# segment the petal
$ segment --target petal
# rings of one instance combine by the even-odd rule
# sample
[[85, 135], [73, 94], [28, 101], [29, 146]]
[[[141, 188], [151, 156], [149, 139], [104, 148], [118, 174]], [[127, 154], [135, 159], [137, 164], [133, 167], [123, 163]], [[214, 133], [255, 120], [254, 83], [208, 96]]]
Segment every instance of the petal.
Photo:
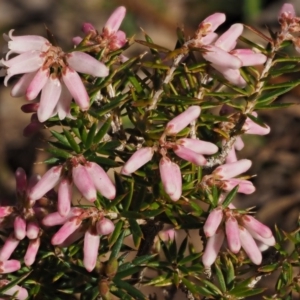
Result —
[[27, 73], [22, 76], [14, 86], [11, 91], [11, 96], [14, 97], [21, 97], [26, 95], [26, 92], [28, 87], [35, 76], [36, 74], [36, 72], [30, 72], [32, 73]]
[[253, 184], [249, 181], [236, 178], [233, 178], [223, 181], [224, 185], [223, 184], [222, 189], [226, 191], [230, 191], [235, 187], [238, 185], [239, 185], [238, 191], [239, 193], [248, 194], [252, 194], [256, 190]]
[[65, 178], [61, 180], [61, 181], [58, 188], [58, 198], [57, 209], [59, 214], [64, 217], [68, 215], [70, 211], [71, 207], [72, 193], [72, 183], [67, 179]]
[[113, 222], [110, 220], [106, 218], [104, 218], [100, 220], [96, 223], [96, 229], [98, 234], [101, 235], [107, 235], [111, 234], [114, 230], [115, 226]]
[[190, 106], [189, 108], [177, 116], [167, 123], [165, 133], [166, 131], [166, 134], [174, 135], [181, 131], [182, 130], [199, 117], [201, 110], [199, 106]]
[[206, 236], [206, 237], [210, 237], [214, 235], [216, 232], [223, 218], [223, 211], [221, 207], [217, 207], [210, 212], [207, 218], [203, 227], [204, 232]]
[[237, 69], [241, 67], [242, 63], [240, 59], [235, 56], [232, 55], [220, 48], [212, 45], [208, 45], [204, 47], [206, 51], [202, 54], [205, 60], [206, 60], [219, 67], [226, 68]]
[[226, 15], [223, 13], [215, 13], [209, 16], [200, 23], [199, 27], [205, 27], [207, 32], [214, 32], [221, 24], [225, 22], [226, 18]]
[[94, 234], [89, 230], [87, 230], [84, 236], [84, 243], [83, 254], [84, 252], [83, 264], [87, 271], [90, 272], [95, 268], [98, 256], [98, 251], [100, 243], [100, 236], [96, 234]]
[[33, 221], [32, 221], [27, 224], [26, 234], [29, 240], [30, 239], [36, 239], [38, 236], [40, 231], [40, 227], [39, 227], [38, 223], [37, 223]]
[[269, 134], [270, 130], [270, 127], [266, 125], [265, 125], [266, 127], [261, 126], [253, 121], [249, 118], [247, 118], [245, 123], [242, 129], [245, 130], [245, 133], [250, 134], [264, 135]]
[[225, 79], [229, 81], [231, 83], [239, 87], [244, 87], [246, 84], [246, 82], [241, 75], [239, 70], [220, 66], [221, 65], [212, 64], [213, 67], [223, 75]]
[[234, 144], [234, 148], [239, 151], [243, 149], [244, 147], [244, 143], [241, 137], [239, 136], [237, 136], [236, 141]]
[[95, 27], [90, 23], [87, 22], [83, 23], [81, 29], [84, 32], [82, 33], [89, 34], [92, 30], [92, 32], [96, 32], [96, 31]]
[[262, 260], [262, 255], [256, 243], [250, 233], [244, 228], [240, 227], [239, 229], [240, 233], [240, 238], [242, 247], [245, 251], [249, 258], [253, 263], [257, 265], [261, 264]]
[[242, 66], [252, 66], [261, 65], [265, 63], [267, 59], [267, 57], [261, 53], [256, 53], [250, 49], [236, 49], [230, 52], [230, 53], [235, 56], [239, 58], [242, 62]]
[[88, 200], [92, 202], [94, 202], [95, 201], [97, 197], [96, 190], [95, 186], [88, 172], [85, 167], [79, 164], [77, 166], [73, 167], [72, 172], [73, 181], [80, 193]]
[[284, 17], [284, 18], [288, 18], [291, 19], [295, 17], [296, 17], [296, 15], [294, 7], [291, 3], [284, 3], [279, 13], [278, 18], [279, 20]]
[[66, 117], [73, 118], [70, 112], [70, 108], [72, 100], [72, 96], [67, 88], [63, 82], [62, 83], [62, 89], [61, 94], [56, 107], [56, 110], [58, 114], [60, 120], [62, 120], [66, 118]]
[[75, 216], [80, 216], [84, 211], [83, 209], [76, 207], [72, 207], [68, 215], [63, 217], [57, 212], [51, 213], [44, 217], [42, 221], [42, 224], [46, 226], [52, 226], [61, 225], [68, 221], [70, 219]]
[[207, 45], [211, 44], [218, 38], [218, 34], [217, 34], [213, 32], [211, 33], [210, 33], [204, 37], [201, 38], [201, 44], [203, 45]]
[[79, 75], [72, 69], [67, 67], [63, 73], [62, 77], [65, 84], [74, 99], [77, 104], [81, 109], [82, 110], [87, 110], [89, 107], [90, 100], [86, 90], [83, 84]]
[[235, 147], [232, 147], [228, 154], [226, 158], [226, 164], [234, 162], [238, 161], [237, 160], [237, 155], [236, 157]]
[[44, 69], [40, 68], [33, 78], [27, 88], [26, 92], [26, 96], [27, 100], [32, 100], [36, 98], [37, 97], [39, 93], [46, 84], [50, 74], [48, 69]]
[[[1, 265], [1, 261], [7, 261], [10, 257], [14, 251], [17, 247], [20, 242], [14, 235], [12, 232], [9, 237], [5, 240], [5, 242], [0, 251], [0, 263]], [[1, 266], [0, 268], [1, 269]], [[1, 271], [0, 272], [1, 274]]]
[[115, 186], [105, 171], [97, 164], [93, 162], [88, 162], [85, 166], [85, 168], [90, 176], [97, 190], [106, 198], [111, 200], [115, 198], [116, 194], [116, 190]]
[[49, 191], [56, 186], [60, 179], [61, 174], [62, 170], [62, 166], [55, 166], [48, 170], [43, 176], [30, 191], [28, 195], [31, 201], [33, 201], [37, 200], [41, 198]]
[[225, 236], [224, 231], [221, 229], [219, 229], [216, 233], [216, 234], [209, 238], [206, 245], [202, 258], [203, 265], [207, 268], [209, 268], [215, 261], [223, 243]]
[[97, 77], [104, 77], [108, 76], [109, 72], [109, 69], [101, 62], [97, 60], [91, 56], [83, 52], [77, 51], [73, 51], [68, 55], [67, 60], [68, 63], [71, 68], [78, 72], [91, 75]]
[[172, 162], [169, 158], [165, 157], [162, 157], [159, 164], [159, 169], [162, 182], [165, 192], [170, 196], [171, 200], [176, 201], [181, 197], [182, 191], [182, 181], [180, 169], [178, 165]]
[[225, 227], [227, 240], [228, 246], [231, 252], [236, 253], [238, 253], [241, 247], [241, 243], [239, 235], [239, 228], [237, 220], [233, 217], [228, 217], [225, 223]]
[[4, 274], [11, 273], [17, 271], [21, 268], [21, 264], [20, 261], [12, 259], [13, 260], [0, 261], [0, 274]]
[[146, 164], [152, 159], [154, 152], [153, 148], [151, 147], [145, 147], [136, 151], [128, 160], [123, 167], [120, 174], [129, 175], [133, 173], [141, 167]]
[[230, 51], [235, 47], [238, 37], [242, 34], [243, 30], [243, 25], [238, 23], [233, 25], [226, 31], [226, 32], [221, 35], [215, 43], [215, 47], [216, 46], [226, 51]]
[[194, 164], [198, 166], [202, 166], [206, 165], [207, 161], [204, 156], [200, 154], [195, 152], [188, 148], [186, 148], [180, 145], [176, 145], [173, 149], [174, 153], [181, 158]]
[[107, 28], [110, 33], [116, 32], [119, 28], [124, 18], [126, 13], [126, 9], [124, 6], [120, 6], [113, 12], [107, 21], [104, 27]]
[[62, 88], [60, 80], [56, 77], [52, 76], [50, 76], [47, 82], [42, 90], [41, 96], [40, 105], [37, 112], [39, 121], [44, 122], [51, 117], [60, 97]]
[[40, 238], [36, 238], [38, 239], [32, 240], [30, 241], [25, 255], [24, 258], [24, 262], [26, 266], [31, 266], [34, 262], [40, 246]]
[[178, 144], [182, 145], [182, 146], [191, 150], [197, 153], [205, 155], [209, 155], [214, 154], [217, 152], [218, 152], [218, 147], [214, 144], [209, 142], [198, 140], [199, 139], [182, 138], [177, 141]]
[[269, 227], [260, 222], [253, 217], [249, 215], [245, 215], [242, 217], [243, 225], [249, 232], [254, 232], [264, 238], [270, 238], [273, 236], [272, 232]]
[[123, 47], [126, 43], [127, 41], [126, 37], [126, 33], [122, 31], [117, 31], [114, 35], [114, 45], [116, 49]]
[[24, 239], [24, 238], [26, 235], [26, 220], [19, 216], [17, 216], [14, 221], [14, 234], [17, 239], [20, 240]]
[[216, 168], [213, 172], [213, 174], [219, 176], [217, 177], [224, 180], [232, 178], [236, 176], [245, 172], [251, 167], [252, 163], [250, 160], [246, 159], [241, 159], [239, 161], [227, 164], [222, 165]]

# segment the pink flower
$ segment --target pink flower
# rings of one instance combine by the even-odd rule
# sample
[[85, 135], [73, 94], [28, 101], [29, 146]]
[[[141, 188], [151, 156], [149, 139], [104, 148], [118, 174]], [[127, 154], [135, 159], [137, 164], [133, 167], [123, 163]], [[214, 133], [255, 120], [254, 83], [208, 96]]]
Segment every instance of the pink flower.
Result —
[[223, 218], [223, 211], [221, 207], [217, 207], [210, 212], [207, 218], [203, 227], [204, 232], [206, 236], [206, 237], [210, 237], [214, 235], [219, 227]]
[[[123, 31], [119, 30], [119, 28], [125, 16], [126, 12], [126, 7], [120, 6], [113, 12], [107, 21], [101, 33], [96, 30], [92, 24], [88, 23], [84, 23], [82, 26], [82, 30], [88, 37], [84, 39], [87, 45], [94, 45], [93, 50], [98, 52], [102, 49], [104, 49], [108, 52], [116, 50], [124, 46], [127, 42], [126, 35]], [[77, 45], [84, 40], [80, 37], [74, 37], [73, 40], [74, 44]]]
[[[77, 72], [88, 74], [97, 77], [104, 77], [108, 75], [109, 71], [105, 65], [94, 58], [83, 52], [75, 51], [69, 53], [65, 53], [58, 47], [51, 45], [49, 41], [42, 37], [38, 36], [26, 36], [16, 37], [12, 35], [13, 29], [9, 33], [9, 39], [8, 44], [9, 52], [7, 53], [6, 60], [2, 59], [0, 63], [7, 68], [7, 74], [5, 78], [5, 86], [12, 76], [20, 74], [24, 74], [14, 87], [11, 94], [16, 97], [25, 96], [28, 100], [32, 100], [36, 98], [41, 90], [42, 91], [40, 105], [37, 112], [39, 121], [42, 122], [57, 114], [61, 120], [67, 116], [71, 118], [70, 111], [70, 106], [72, 97], [82, 110], [87, 110], [89, 107], [89, 97], [81, 80]], [[9, 55], [13, 53], [19, 54], [15, 57], [8, 60]]]
[[114, 230], [115, 226], [113, 222], [109, 219], [105, 218], [103, 218], [98, 221], [97, 220], [96, 226], [96, 230], [99, 235], [107, 235], [111, 234]]
[[17, 271], [21, 268], [21, 265], [19, 261], [17, 260], [8, 260], [4, 261], [0, 261], [0, 274], [4, 274], [11, 273]]
[[97, 233], [93, 233], [90, 229], [85, 232], [84, 239], [84, 246], [83, 251], [84, 255], [83, 262], [84, 266], [88, 272], [90, 272], [95, 268], [98, 256], [98, 251], [100, 243], [100, 237]]
[[[26, 289], [18, 285], [14, 285], [14, 286], [10, 288], [4, 292], [3, 293], [4, 295], [15, 296], [15, 299], [22, 300], [24, 300], [28, 298], [28, 293]], [[2, 288], [10, 283], [9, 281], [5, 279], [1, 279], [0, 282], [0, 288]]]
[[251, 167], [252, 163], [250, 160], [246, 159], [241, 159], [239, 161], [222, 165], [218, 167], [213, 171], [213, 175], [220, 179], [225, 180], [231, 179], [232, 178], [236, 176], [245, 172]]

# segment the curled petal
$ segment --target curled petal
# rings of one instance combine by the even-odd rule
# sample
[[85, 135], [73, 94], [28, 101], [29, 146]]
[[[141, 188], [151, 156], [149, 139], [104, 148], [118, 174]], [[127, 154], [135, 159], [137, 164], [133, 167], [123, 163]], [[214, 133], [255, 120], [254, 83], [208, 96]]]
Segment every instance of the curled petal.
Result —
[[189, 108], [177, 116], [167, 123], [165, 132], [167, 133], [165, 134], [175, 135], [186, 127], [192, 122], [196, 120], [199, 117], [201, 110], [199, 106], [190, 106]]
[[31, 266], [34, 262], [40, 246], [40, 238], [36, 238], [38, 239], [32, 240], [30, 241], [25, 255], [24, 257], [24, 261], [26, 266]]
[[29, 193], [29, 197], [31, 201], [35, 201], [41, 198], [49, 191], [56, 186], [60, 179], [62, 168], [62, 166], [55, 166], [48, 170], [32, 189], [31, 189]]
[[153, 148], [151, 147], [145, 147], [136, 151], [129, 159], [125, 164], [122, 169], [120, 174], [129, 175], [133, 173], [141, 167], [147, 163], [152, 159], [154, 152]]
[[240, 234], [240, 239], [242, 247], [245, 251], [249, 258], [253, 263], [257, 265], [261, 264], [262, 260], [262, 255], [256, 243], [251, 235], [245, 228], [241, 227], [239, 228]]
[[215, 43], [215, 47], [216, 46], [226, 51], [230, 51], [235, 47], [238, 37], [242, 34], [243, 30], [243, 25], [238, 23], [233, 25], [226, 31], [226, 32], [221, 35]]
[[205, 155], [209, 155], [214, 154], [218, 151], [218, 147], [214, 144], [209, 142], [198, 140], [199, 139], [182, 138], [177, 141], [178, 144], [182, 145], [182, 146], [191, 150], [197, 153]]
[[77, 51], [73, 51], [68, 55], [67, 60], [67, 61], [71, 68], [78, 72], [91, 75], [97, 77], [104, 77], [108, 76], [109, 72], [109, 69], [102, 63], [91, 56], [83, 52]]
[[114, 11], [109, 18], [106, 23], [104, 27], [107, 29], [108, 29], [109, 33], [112, 33], [117, 32], [124, 18], [126, 13], [126, 8], [123, 6], [121, 6], [114, 10]]
[[34, 72], [38, 70], [43, 64], [45, 59], [41, 56], [39, 51], [30, 51], [21, 54], [11, 59], [6, 61], [2, 59], [1, 62], [4, 66], [8, 67], [7, 71], [7, 75], [5, 78], [4, 83], [7, 87], [7, 83], [10, 77], [11, 77], [18, 74]]
[[63, 73], [62, 77], [64, 82], [72, 96], [77, 104], [81, 109], [82, 110], [87, 110], [89, 107], [90, 100], [88, 95], [79, 75], [72, 69], [67, 67]]
[[97, 197], [96, 190], [94, 183], [85, 167], [79, 164], [77, 166], [73, 167], [72, 172], [73, 181], [76, 186], [82, 195], [88, 200], [92, 202], [94, 202], [95, 201]]
[[65, 222], [63, 226], [59, 229], [55, 235], [53, 236], [51, 241], [52, 245], [59, 245], [63, 243], [75, 230], [79, 228], [82, 222], [82, 221], [80, 218], [76, 217], [72, 217], [72, 218]]
[[225, 226], [227, 241], [229, 249], [234, 253], [238, 253], [241, 247], [241, 243], [239, 235], [239, 226], [237, 221], [234, 217], [230, 217], [226, 219]]
[[181, 172], [179, 166], [171, 161], [168, 157], [163, 157], [160, 161], [159, 166], [160, 174], [163, 186], [166, 193], [170, 196], [171, 200], [176, 201], [181, 197], [182, 191], [182, 183]]
[[206, 236], [206, 237], [210, 237], [214, 235], [219, 227], [223, 218], [223, 211], [221, 207], [217, 207], [210, 212], [207, 218], [203, 227], [204, 232]]
[[203, 265], [207, 268], [209, 268], [215, 261], [223, 243], [225, 236], [224, 231], [221, 229], [219, 229], [216, 233], [216, 234], [210, 237], [207, 242], [202, 258]]
[[206, 163], [207, 162], [204, 156], [200, 154], [195, 152], [188, 148], [186, 148], [180, 145], [175, 145], [177, 146], [173, 147], [174, 153], [181, 158], [194, 164], [200, 166], [204, 166]]
[[213, 172], [213, 174], [218, 176], [219, 178], [224, 180], [232, 178], [236, 176], [245, 172], [251, 167], [252, 163], [250, 160], [246, 159], [241, 159], [239, 161], [227, 164], [222, 165], [216, 168]]
[[91, 232], [91, 230], [87, 230], [85, 233], [84, 238], [84, 247], [83, 252], [84, 254], [83, 263], [87, 271], [90, 272], [95, 268], [97, 260], [98, 255], [98, 251], [100, 243], [100, 236]]
[[242, 63], [240, 59], [235, 56], [232, 55], [220, 48], [212, 45], [209, 45], [205, 46], [205, 53], [202, 54], [205, 60], [209, 61], [210, 62], [215, 66], [215, 65], [223, 68], [237, 69], [241, 67]]
[[97, 190], [106, 198], [111, 200], [115, 198], [116, 194], [116, 190], [115, 186], [105, 171], [97, 164], [93, 162], [88, 162], [85, 166], [85, 168], [90, 176]]
[[57, 205], [58, 213], [63, 217], [67, 216], [69, 213], [71, 208], [72, 192], [72, 183], [67, 179], [65, 178], [61, 180], [61, 181], [58, 188], [58, 201]]
[[44, 122], [52, 116], [61, 94], [62, 89], [60, 80], [54, 76], [50, 76], [47, 81], [47, 82], [42, 90], [40, 104], [37, 112], [38, 118], [41, 123]]

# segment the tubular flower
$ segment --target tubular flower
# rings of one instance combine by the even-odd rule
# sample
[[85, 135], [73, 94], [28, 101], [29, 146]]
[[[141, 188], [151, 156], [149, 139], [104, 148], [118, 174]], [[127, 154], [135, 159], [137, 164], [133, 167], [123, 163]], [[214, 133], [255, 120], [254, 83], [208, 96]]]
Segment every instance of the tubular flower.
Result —
[[[92, 51], [98, 52], [102, 49], [105, 49], [107, 52], [116, 50], [124, 46], [127, 42], [126, 35], [123, 31], [119, 30], [119, 28], [125, 16], [126, 12], [126, 7], [120, 6], [113, 12], [107, 21], [101, 33], [98, 32], [92, 24], [88, 23], [84, 23], [82, 26], [82, 31], [88, 36], [84, 39], [84, 43], [87, 45], [94, 46]], [[73, 44], [77, 45], [82, 42], [83, 39], [80, 37], [73, 37]]]
[[[13, 75], [24, 74], [15, 85], [10, 94], [15, 97], [26, 96], [27, 100], [34, 100], [41, 91], [40, 105], [37, 110], [38, 118], [40, 122], [44, 122], [51, 117], [57, 114], [61, 120], [70, 115], [70, 105], [73, 98], [82, 111], [89, 109], [89, 97], [81, 79], [77, 72], [88, 74], [97, 77], [106, 77], [110, 71], [105, 65], [89, 55], [83, 52], [75, 51], [68, 53], [63, 52], [61, 48], [54, 46], [45, 38], [38, 36], [12, 36], [13, 31], [12, 29], [7, 37], [9, 50], [5, 59], [1, 59], [1, 64], [7, 68], [7, 72], [4, 82], [6, 86], [8, 81]], [[10, 59], [9, 58], [10, 54], [19, 54]]]
[[[214, 262], [226, 236], [227, 246], [232, 253], [238, 253], [242, 247], [252, 262], [258, 265], [261, 263], [262, 257], [261, 251], [265, 250], [270, 246], [275, 246], [275, 240], [271, 230], [266, 226], [251, 216], [240, 214], [233, 209], [235, 209], [234, 205], [230, 204], [229, 208], [223, 209], [221, 206], [216, 208], [211, 211], [204, 225], [204, 232], [208, 240], [202, 259], [203, 263], [205, 267], [210, 267]], [[262, 247], [263, 244], [267, 247]]]

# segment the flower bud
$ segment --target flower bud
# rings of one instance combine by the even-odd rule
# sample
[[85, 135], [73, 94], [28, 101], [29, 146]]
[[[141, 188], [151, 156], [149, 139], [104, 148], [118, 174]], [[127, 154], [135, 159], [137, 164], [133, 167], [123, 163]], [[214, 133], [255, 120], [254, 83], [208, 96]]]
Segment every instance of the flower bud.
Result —
[[206, 236], [206, 237], [210, 237], [214, 235], [216, 232], [223, 218], [223, 211], [221, 207], [217, 207], [210, 212], [207, 218], [203, 227], [204, 232]]
[[213, 172], [214, 175], [223, 180], [229, 179], [234, 177], [240, 174], [245, 172], [251, 167], [252, 163], [250, 160], [246, 159], [241, 159], [239, 161], [227, 164], [222, 165], [216, 168]]
[[24, 262], [26, 266], [31, 266], [34, 262], [40, 246], [40, 238], [38, 238], [34, 240], [30, 240], [26, 253], [24, 258]]
[[84, 250], [83, 248], [84, 257], [83, 262], [84, 266], [88, 272], [90, 272], [95, 268], [97, 260], [98, 255], [98, 251], [100, 243], [100, 236], [96, 234], [93, 234], [89, 228], [85, 233], [84, 238]]
[[226, 15], [223, 13], [215, 13], [209, 16], [200, 23], [199, 28], [204, 27], [206, 28], [206, 32], [214, 32], [221, 24], [225, 22], [226, 18]]
[[59, 214], [64, 217], [68, 215], [70, 211], [71, 207], [72, 193], [72, 184], [67, 178], [63, 178], [60, 183], [58, 189], [58, 198], [57, 209]]
[[154, 152], [152, 147], [145, 147], [136, 151], [129, 159], [125, 164], [122, 169], [120, 174], [129, 175], [133, 173], [141, 167], [147, 163], [152, 159]]
[[226, 221], [225, 223], [225, 227], [227, 240], [228, 246], [231, 252], [236, 253], [238, 253], [241, 247], [241, 244], [239, 234], [239, 226], [237, 221], [234, 217], [230, 216]]
[[182, 191], [182, 181], [180, 169], [178, 165], [172, 162], [169, 158], [165, 157], [163, 157], [160, 161], [159, 166], [160, 174], [163, 186], [165, 191], [173, 201], [177, 201], [181, 197]]
[[9, 237], [5, 240], [5, 242], [0, 251], [0, 261], [4, 261], [8, 260], [14, 251], [17, 247], [20, 242], [20, 240], [16, 238], [15, 237], [13, 233], [11, 233]]
[[183, 159], [192, 163], [198, 166], [204, 166], [207, 162], [207, 161], [204, 156], [180, 145], [177, 145], [173, 147], [173, 149], [176, 155]]
[[36, 239], [38, 237], [40, 230], [40, 229], [39, 225], [35, 222], [29, 222], [27, 225], [27, 229], [26, 234], [29, 239]]
[[248, 194], [252, 194], [256, 190], [254, 186], [251, 181], [234, 178], [230, 178], [232, 179], [224, 180], [223, 182], [222, 189], [225, 191], [230, 191], [235, 187], [238, 185], [239, 185], [238, 191], [239, 193]]
[[182, 146], [191, 150], [197, 153], [205, 155], [210, 155], [214, 154], [218, 151], [218, 147], [215, 144], [208, 142], [196, 139], [186, 138], [182, 138], [177, 141], [177, 144], [182, 145]]
[[22, 217], [18, 216], [17, 216], [14, 221], [14, 234], [17, 239], [22, 240], [26, 235], [26, 222]]
[[62, 225], [63, 224], [71, 218], [75, 216], [77, 216], [81, 215], [84, 211], [83, 209], [76, 207], [72, 207], [68, 215], [63, 217], [57, 212], [51, 213], [44, 217], [42, 221], [43, 225], [48, 226]]
[[105, 268], [105, 274], [109, 279], [113, 279], [117, 272], [118, 268], [118, 262], [117, 258], [111, 258], [113, 259], [109, 259]]
[[244, 215], [242, 218], [243, 225], [253, 236], [252, 232], [254, 232], [264, 238], [271, 238], [273, 235], [271, 230], [265, 225], [257, 220], [253, 217], [249, 215]]
[[167, 123], [165, 132], [169, 135], [175, 135], [185, 128], [186, 127], [192, 122], [196, 120], [200, 115], [201, 110], [199, 106], [190, 106], [189, 108], [177, 116]]
[[114, 231], [115, 226], [113, 222], [110, 219], [104, 218], [98, 221], [97, 220], [96, 227], [97, 233], [100, 235], [108, 235]]
[[293, 5], [289, 3], [284, 3], [279, 13], [278, 17], [279, 21], [283, 18], [290, 19], [292, 19], [296, 17], [296, 15], [295, 10]]
[[1, 259], [0, 264], [0, 274], [5, 274], [14, 272], [19, 270], [21, 267], [20, 261], [16, 260], [10, 260], [2, 261]]

